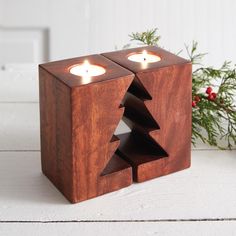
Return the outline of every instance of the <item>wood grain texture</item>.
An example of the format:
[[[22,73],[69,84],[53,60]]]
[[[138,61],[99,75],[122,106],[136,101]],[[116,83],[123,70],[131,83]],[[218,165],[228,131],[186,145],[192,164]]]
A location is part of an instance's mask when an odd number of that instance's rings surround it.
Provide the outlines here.
[[[119,151],[125,160],[129,161],[133,168],[135,181],[142,182],[160,176],[169,174],[190,167],[191,131],[191,63],[162,49],[155,47],[143,47],[102,54],[105,56],[135,73],[135,78],[128,91],[129,93],[124,100],[125,111],[124,116],[124,120],[128,126],[132,129],[132,132],[125,135],[120,136],[122,141],[120,146]],[[127,60],[128,56],[132,53],[142,52],[144,49],[159,56],[162,61],[154,63],[148,63],[144,70],[142,64]]]
[[[126,163],[117,155],[112,156],[118,148],[120,141],[113,134],[119,122],[123,115],[124,109],[120,104],[132,81],[132,77],[126,76],[116,80],[112,80],[98,84],[74,88],[72,91],[72,120],[73,126],[72,130],[73,142],[74,170],[75,189],[84,189],[80,193],[78,190],[75,194],[77,201],[81,201],[93,197],[128,186],[132,183],[132,173],[130,165]]]
[[[96,77],[92,77],[90,83],[85,83],[81,77],[72,75],[68,72],[68,68],[72,65],[78,64],[83,59],[68,60],[41,65],[39,69],[40,93],[41,135],[42,167],[43,172],[67,198],[74,203],[89,199],[121,188],[126,187],[132,183],[132,173],[131,166],[115,153],[119,145],[119,139],[113,134],[120,120],[123,115],[124,109],[120,104],[133,79],[132,73],[102,56],[97,55],[88,57],[91,63],[101,65],[106,68],[107,74]]]
[[[71,126],[71,122],[70,89],[42,68],[39,69],[40,97],[40,117],[41,141],[42,171],[58,188],[62,192],[63,192],[68,199],[72,199],[73,185],[72,186],[73,180],[71,173],[73,173],[72,160],[72,149]]]
[[[0,107],[1,113],[0,120],[1,124],[0,129],[0,150],[40,150],[40,132],[39,109],[39,103],[0,103]],[[116,135],[124,133],[129,132],[129,130],[122,120],[118,126],[115,133]],[[191,146],[193,150],[216,150],[216,148],[203,144],[199,142],[196,147]],[[222,139],[222,146],[227,144]],[[28,85],[24,83],[26,87]]]
[[[0,146],[0,150],[40,150],[39,114],[38,103],[39,99],[38,94],[39,87],[38,82],[38,76],[36,76],[39,70],[35,67],[32,67],[32,73],[27,70],[22,69],[21,71],[10,71],[12,72],[3,71],[0,73],[0,77],[2,81],[0,91],[0,108],[1,112],[0,121],[2,125],[1,128],[0,136],[2,136]],[[192,147],[192,149],[207,150],[205,149],[216,150],[217,148],[202,143],[198,139],[197,145]],[[121,121],[116,130],[115,134],[120,134],[129,132],[129,128]],[[227,145],[226,140],[219,140],[221,146]],[[11,129],[14,123],[15,128]],[[26,132],[22,133],[23,128]],[[14,142],[9,142],[10,140]]]
[[[116,79],[123,76],[132,75],[132,72],[122,67],[103,56],[99,55],[95,54],[97,55],[91,55],[79,57],[57,61],[51,62],[41,65],[44,69],[48,71],[57,78],[57,79],[65,84],[71,88],[81,86],[83,86],[87,84],[95,84],[100,82],[105,81]],[[85,60],[88,60],[90,64],[97,65],[103,67],[106,71],[107,72],[101,75],[97,76],[95,76],[91,77],[89,81],[83,79],[83,77],[72,74],[69,72],[72,67],[76,65],[84,63]]]

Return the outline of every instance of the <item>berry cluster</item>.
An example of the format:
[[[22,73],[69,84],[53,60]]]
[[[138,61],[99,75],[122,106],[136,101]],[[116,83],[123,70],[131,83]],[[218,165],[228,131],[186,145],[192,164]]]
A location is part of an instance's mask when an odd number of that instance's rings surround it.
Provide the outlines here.
[[[217,96],[218,95],[214,92],[213,91],[212,87],[208,87],[206,90],[207,97],[203,97],[206,98],[210,101],[212,101],[216,100]],[[202,101],[201,100],[201,97],[199,95],[195,95],[193,98],[192,105],[192,107],[196,107],[198,102]]]
[[[194,98],[192,102],[192,107],[196,107],[198,102],[202,101],[201,100],[201,98],[197,95],[195,96],[194,97]]]
[[[208,95],[207,99],[211,101],[214,101],[216,99],[217,95],[215,92],[212,92],[212,88],[210,87],[209,86],[206,90],[206,94],[208,94]]]

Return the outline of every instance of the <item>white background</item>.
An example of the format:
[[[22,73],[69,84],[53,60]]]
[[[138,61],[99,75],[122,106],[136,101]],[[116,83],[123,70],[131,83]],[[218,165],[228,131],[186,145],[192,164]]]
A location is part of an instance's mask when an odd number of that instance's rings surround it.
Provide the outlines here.
[[[121,0],[20,0],[0,0],[0,26],[8,28],[49,29],[49,59],[53,60],[113,50],[117,47],[120,48],[129,41],[128,34],[137,31],[144,31],[148,29],[158,27],[162,38],[160,44],[166,48],[176,52],[183,48],[184,43],[190,44],[193,39],[199,42],[199,48],[201,52],[209,52],[206,62],[216,66],[220,64],[225,60],[231,60],[236,62],[236,48],[235,44],[236,40],[236,1],[232,0]]]

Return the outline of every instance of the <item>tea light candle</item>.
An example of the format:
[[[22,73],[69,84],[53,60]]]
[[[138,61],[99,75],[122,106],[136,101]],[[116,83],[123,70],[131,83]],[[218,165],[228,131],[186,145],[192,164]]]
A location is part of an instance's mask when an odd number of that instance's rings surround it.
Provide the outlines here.
[[[85,78],[89,78],[93,76],[98,76],[103,74],[107,71],[102,67],[97,65],[94,65],[90,64],[88,60],[85,60],[84,63],[73,66],[70,70],[70,73],[75,75],[80,76]]]
[[[160,57],[154,54],[148,53],[145,49],[142,53],[138,53],[132,54],[129,56],[128,55],[128,60],[135,62],[144,63],[152,63],[160,61],[161,59]]]

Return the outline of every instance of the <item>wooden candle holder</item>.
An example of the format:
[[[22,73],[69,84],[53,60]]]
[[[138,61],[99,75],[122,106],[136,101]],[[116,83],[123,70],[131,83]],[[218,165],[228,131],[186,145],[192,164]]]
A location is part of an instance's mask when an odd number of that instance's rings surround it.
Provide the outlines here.
[[[129,186],[134,181],[140,182],[188,168],[190,164],[191,130],[191,63],[162,49],[155,47],[143,47],[71,59],[48,63],[39,66],[40,104],[41,136],[41,149],[42,171],[65,196],[73,203],[85,200]],[[75,65],[83,63],[86,58],[91,64],[103,67],[107,73],[84,80],[83,77],[71,74],[70,69]],[[161,61],[145,64],[131,61],[127,58],[134,53],[141,53],[144,49],[148,52],[159,56]],[[114,132],[122,116],[127,125],[131,128],[131,132],[116,136]]]
[[[132,182],[132,170],[130,165],[116,154],[114,154],[120,142],[118,138],[114,135],[114,131],[123,115],[124,109],[120,104],[133,79],[133,73],[100,55],[91,55],[93,56],[83,57],[48,63],[39,66],[40,100],[41,142],[42,171],[65,196],[70,201],[74,203],[89,199],[97,196],[129,186]],[[90,78],[89,82],[84,80],[82,77],[71,74],[68,70],[74,65],[82,63],[87,58],[91,64],[99,65],[105,68],[106,73],[102,75]]]
[[[124,120],[131,129],[131,133],[123,134],[118,136],[121,141],[119,148],[119,154],[130,163],[133,169],[133,176],[135,181],[142,182],[160,176],[166,175],[190,167],[191,129],[191,107],[192,93],[191,74],[192,70],[190,62],[179,57],[160,48],[149,46],[145,47],[118,51],[102,54],[106,57],[134,73],[135,77],[126,95],[124,102],[125,111],[124,114]],[[140,53],[144,50],[160,57],[160,61],[143,65],[143,63],[139,63],[128,60],[129,56],[135,53]]]

